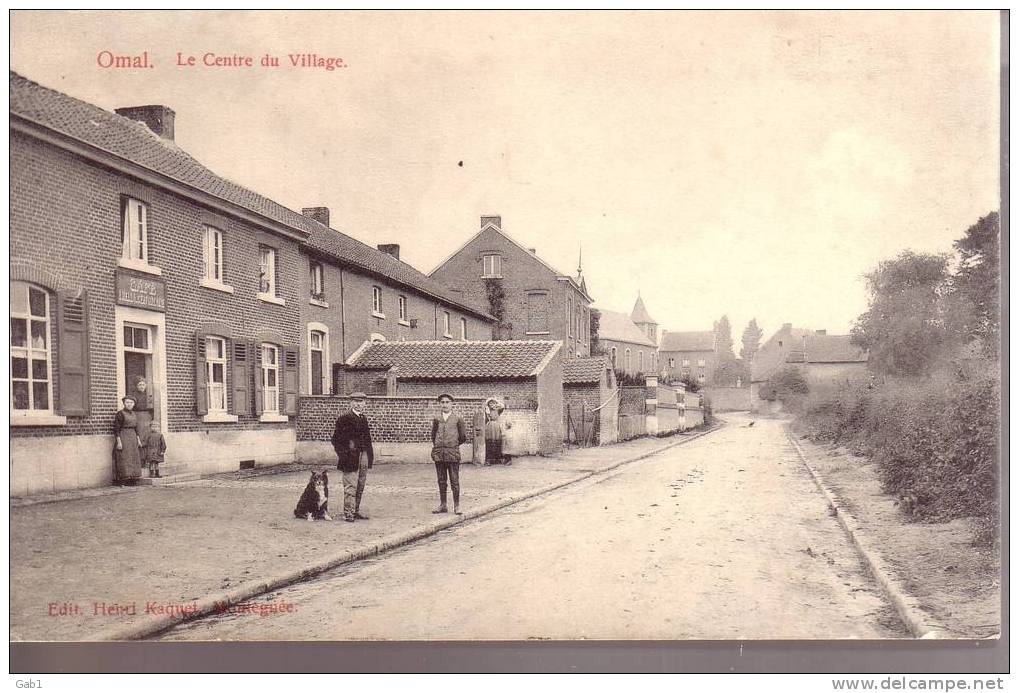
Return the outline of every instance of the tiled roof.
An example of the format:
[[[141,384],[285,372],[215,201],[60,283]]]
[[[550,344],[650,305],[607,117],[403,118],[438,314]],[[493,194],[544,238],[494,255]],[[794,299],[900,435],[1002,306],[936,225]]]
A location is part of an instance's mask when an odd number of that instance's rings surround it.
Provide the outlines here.
[[[563,384],[574,384],[600,382],[606,368],[610,368],[608,358],[604,356],[587,358],[575,358],[565,360],[563,366]]]
[[[282,205],[215,174],[174,143],[158,136],[142,124],[38,84],[10,71],[10,113],[100,149],[203,192],[309,236],[309,245],[352,265],[387,278],[488,318],[487,309],[466,302],[406,263],[337,231],[331,229]]]
[[[687,351],[714,351],[714,333],[710,331],[675,332],[669,331],[663,334],[660,351],[674,351],[678,352]]]
[[[802,362],[809,363],[841,363],[868,362],[868,357],[866,351],[851,343],[851,335],[824,335],[812,334],[803,338],[801,348],[803,357]]]
[[[653,323],[657,324],[655,320],[649,314],[640,296],[639,295],[630,314],[631,320],[635,323]]]
[[[560,349],[561,341],[533,341],[515,340],[511,341],[391,341],[368,344],[359,349],[348,361],[348,365],[355,368],[376,369],[396,367],[398,379],[431,379],[442,380],[525,378],[537,375]]]
[[[647,346],[656,347],[655,343],[633,322],[628,314],[609,310],[599,309],[600,317],[598,334],[599,339],[615,341]]]

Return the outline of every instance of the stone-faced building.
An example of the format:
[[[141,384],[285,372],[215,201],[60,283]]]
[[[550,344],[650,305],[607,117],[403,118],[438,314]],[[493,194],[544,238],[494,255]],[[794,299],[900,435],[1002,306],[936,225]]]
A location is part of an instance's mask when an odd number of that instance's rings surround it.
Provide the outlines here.
[[[867,371],[868,355],[866,351],[853,344],[850,335],[828,335],[825,330],[819,330],[814,333],[802,336],[799,344],[795,345],[786,358],[786,364],[796,367],[804,377],[811,391],[831,390],[845,387],[850,381],[865,375]]]
[[[301,393],[306,395],[328,394],[334,391],[334,370],[366,341],[491,340],[494,320],[482,307],[470,305],[436,281],[399,259],[400,245],[381,245],[376,249],[331,228],[328,208],[316,207],[302,210],[309,220],[309,232],[300,267],[301,301],[301,352],[302,358]]]
[[[590,305],[592,301],[581,273],[574,277],[563,274],[538,257],[535,250],[523,247],[502,230],[500,216],[483,216],[480,231],[434,270],[430,276],[460,296],[463,302],[492,309],[490,294],[501,294],[502,312],[500,324],[494,333],[497,339],[562,341],[564,358],[590,357]]]
[[[645,330],[636,325],[629,314],[599,308],[600,315],[599,334],[599,346],[603,354],[607,356],[615,371],[631,376],[639,374],[650,375],[656,374],[658,365],[658,347]]]
[[[717,361],[715,346],[715,335],[713,331],[699,331],[679,332],[665,331],[662,335],[660,347],[661,372],[667,381],[671,382],[689,377],[702,384],[706,384],[713,374]]]
[[[11,420],[11,482],[13,495],[104,485],[112,480],[113,417],[139,378],[147,380],[151,414],[167,439],[166,473],[235,470],[242,461],[267,464],[294,459],[295,444],[293,418],[298,411],[302,292],[300,278],[305,259],[300,249],[316,222],[214,174],[174,143],[174,111],[161,105],[130,108],[111,113],[10,73]]]

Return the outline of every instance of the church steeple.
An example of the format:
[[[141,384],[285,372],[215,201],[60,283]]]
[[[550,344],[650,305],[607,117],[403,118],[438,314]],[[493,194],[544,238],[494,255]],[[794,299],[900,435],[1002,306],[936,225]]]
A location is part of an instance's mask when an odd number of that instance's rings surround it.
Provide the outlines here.
[[[657,344],[658,340],[657,330],[658,324],[650,315],[645,306],[639,292],[638,296],[631,314],[631,319],[651,340]]]

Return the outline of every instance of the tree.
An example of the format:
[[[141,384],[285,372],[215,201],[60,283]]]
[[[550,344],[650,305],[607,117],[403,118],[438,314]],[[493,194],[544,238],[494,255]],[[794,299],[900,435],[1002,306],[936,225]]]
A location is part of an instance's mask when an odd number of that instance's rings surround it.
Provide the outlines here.
[[[600,320],[601,314],[599,309],[591,308],[589,313],[590,327],[590,352],[592,356],[599,355],[603,355],[599,340]]]
[[[735,384],[737,375],[734,366],[736,359],[733,349],[733,343],[731,331],[731,325],[727,316],[723,315],[720,320],[714,323],[716,367],[712,377],[713,384],[720,386],[731,386]]]
[[[694,393],[698,392],[701,388],[700,383],[692,376],[688,374],[683,376],[679,381],[684,385],[687,392]]]
[[[485,278],[484,281],[486,296],[489,306],[489,311],[492,316],[496,318],[497,322],[494,329],[493,340],[510,339],[511,331],[511,325],[505,322],[505,301],[506,295],[501,279],[497,278]]]
[[[760,400],[772,401],[776,400],[787,402],[794,400],[808,393],[809,387],[801,372],[796,367],[787,366],[775,372],[760,388],[759,393]]]
[[[973,319],[966,327],[966,332],[969,337],[983,340],[985,351],[992,355],[997,353],[1000,328],[999,299],[1000,281],[999,217],[997,212],[991,212],[968,228],[964,237],[954,242],[953,246],[959,254],[959,267],[952,280],[953,287],[959,299],[965,300],[969,304]]]
[[[936,360],[958,341],[959,310],[950,310],[945,300],[950,290],[947,255],[919,254],[905,250],[895,259],[881,262],[875,270],[866,275],[870,300],[868,310],[858,318],[852,330],[853,342],[869,351],[869,364],[878,372],[897,375],[915,375],[928,372]]]
[[[756,318],[753,318],[744,329],[741,340],[742,344],[740,356],[744,363],[748,365],[752,363],[754,357],[760,347],[760,341],[763,335],[763,332],[756,322]]]

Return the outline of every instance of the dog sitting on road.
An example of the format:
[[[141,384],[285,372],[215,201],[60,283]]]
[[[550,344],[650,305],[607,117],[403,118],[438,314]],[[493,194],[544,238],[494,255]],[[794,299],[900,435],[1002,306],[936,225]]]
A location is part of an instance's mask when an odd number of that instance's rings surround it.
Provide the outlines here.
[[[294,511],[295,517],[299,519],[316,520],[331,520],[328,511],[328,477],[326,471],[318,472],[312,471],[309,481],[302,494]]]

